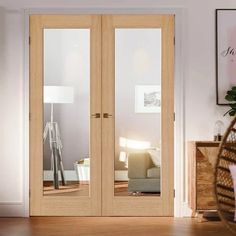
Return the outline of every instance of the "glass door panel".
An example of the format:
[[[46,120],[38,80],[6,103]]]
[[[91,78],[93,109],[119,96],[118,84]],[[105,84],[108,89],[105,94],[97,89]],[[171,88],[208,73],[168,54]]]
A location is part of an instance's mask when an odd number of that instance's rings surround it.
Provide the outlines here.
[[[43,190],[44,195],[53,196],[89,196],[90,167],[90,123],[90,119],[89,115],[90,111],[90,29],[44,29],[44,147],[43,170],[44,173]]]
[[[115,173],[114,192],[115,196],[160,196],[161,192],[161,29],[151,29],[145,28],[133,29],[128,28],[124,29],[115,29],[115,126]]]

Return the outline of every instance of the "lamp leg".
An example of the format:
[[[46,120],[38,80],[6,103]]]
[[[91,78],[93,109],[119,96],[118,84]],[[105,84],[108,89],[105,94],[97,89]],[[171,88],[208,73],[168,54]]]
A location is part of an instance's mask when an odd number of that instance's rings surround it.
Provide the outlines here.
[[[62,146],[60,136],[59,128],[57,123],[56,122],[52,122],[53,120],[53,116],[51,116],[51,123],[48,122],[45,127],[44,134],[44,141],[46,140],[47,136],[49,136],[49,140],[51,153],[51,168],[53,169],[54,183],[54,187],[55,189],[59,189],[59,175],[58,171],[60,168],[60,172],[62,181],[62,185],[65,186],[66,184],[64,169],[62,159],[62,154],[61,150]]]
[[[65,176],[63,164],[61,155],[59,149],[58,152],[59,162],[60,174],[61,172],[62,185],[65,186],[66,184]]]
[[[54,187],[55,189],[59,189],[59,182],[58,167],[58,162],[57,151],[56,147],[53,147],[53,164],[54,180]]]
[[[56,139],[57,148],[58,152],[57,151],[58,157],[59,165],[61,176],[62,181],[62,185],[65,186],[66,184],[65,175],[62,159],[62,153],[61,148],[62,150],[62,144],[60,134],[59,128],[57,123],[55,123]]]

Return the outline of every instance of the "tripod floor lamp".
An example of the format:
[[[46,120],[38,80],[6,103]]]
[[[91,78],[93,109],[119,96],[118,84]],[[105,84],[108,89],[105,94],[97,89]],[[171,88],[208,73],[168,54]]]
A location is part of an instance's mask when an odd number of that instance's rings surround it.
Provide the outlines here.
[[[73,103],[74,93],[73,89],[72,87],[60,86],[44,86],[44,103],[47,103],[51,104],[50,119],[51,120],[46,123],[44,130],[43,137],[44,143],[48,137],[50,147],[51,155],[51,167],[53,171],[53,177],[54,187],[55,189],[59,189],[59,169],[60,171],[61,178],[62,182],[62,185],[66,185],[66,181],[65,177],[63,164],[62,159],[62,143],[58,124],[54,119],[54,104],[71,103]]]

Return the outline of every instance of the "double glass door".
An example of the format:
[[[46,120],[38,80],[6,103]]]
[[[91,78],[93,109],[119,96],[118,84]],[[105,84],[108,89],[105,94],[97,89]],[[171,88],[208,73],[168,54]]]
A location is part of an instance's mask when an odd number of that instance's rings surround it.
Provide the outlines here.
[[[173,119],[174,109],[173,105],[174,43],[174,15],[30,15],[30,215],[82,216],[173,216],[173,210]]]

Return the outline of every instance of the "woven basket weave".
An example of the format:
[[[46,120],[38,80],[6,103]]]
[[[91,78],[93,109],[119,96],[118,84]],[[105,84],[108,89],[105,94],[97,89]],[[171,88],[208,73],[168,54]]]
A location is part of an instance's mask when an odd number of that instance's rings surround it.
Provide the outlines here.
[[[216,198],[218,210],[219,215],[222,220],[233,233],[236,234],[236,221],[234,221],[235,207],[235,197],[233,185],[233,180],[229,169],[229,165],[236,165],[236,116],[226,131],[220,146],[219,151],[218,157],[216,165],[215,178],[215,188]]]

